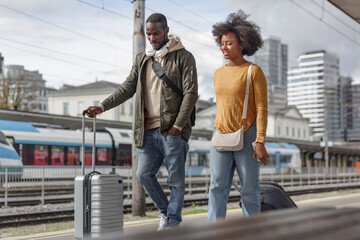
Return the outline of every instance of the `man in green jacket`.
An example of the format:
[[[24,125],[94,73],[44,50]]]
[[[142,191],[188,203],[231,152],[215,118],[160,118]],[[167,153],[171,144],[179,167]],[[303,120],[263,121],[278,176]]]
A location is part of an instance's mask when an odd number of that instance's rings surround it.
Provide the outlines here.
[[[188,141],[191,134],[190,116],[198,97],[197,74],[195,60],[192,54],[186,50],[177,36],[169,34],[166,17],[158,12],[148,17],[146,21],[146,34],[151,46],[147,47],[145,51],[137,55],[129,76],[119,89],[106,99],[98,106],[88,106],[88,116],[92,117],[121,104],[136,94],[135,107],[134,139],[138,153],[138,165],[137,176],[141,184],[151,198],[161,214],[159,230],[179,225],[182,220],[181,215],[185,190],[185,160],[189,148]],[[167,77],[183,92],[183,99],[162,80],[157,77],[152,67],[152,57],[161,64]],[[167,182],[170,190],[170,198],[169,201],[158,181],[156,175],[164,159],[169,174]]]

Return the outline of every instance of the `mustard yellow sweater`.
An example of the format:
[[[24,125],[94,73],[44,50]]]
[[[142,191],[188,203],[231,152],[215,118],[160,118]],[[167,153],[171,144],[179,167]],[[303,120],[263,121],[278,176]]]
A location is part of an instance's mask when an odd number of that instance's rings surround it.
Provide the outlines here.
[[[215,126],[220,133],[230,133],[239,130],[242,126],[242,116],[246,86],[247,77],[247,73],[250,61],[239,66],[231,67],[225,65],[217,70],[214,75],[214,82],[216,98],[217,113],[216,115]],[[251,78],[249,92],[249,96],[247,112],[247,116],[244,128],[245,132],[256,118],[257,134],[256,142],[265,143],[266,130],[267,126],[268,107],[267,102],[267,86],[266,79],[263,72],[260,67],[254,64],[251,71]]]

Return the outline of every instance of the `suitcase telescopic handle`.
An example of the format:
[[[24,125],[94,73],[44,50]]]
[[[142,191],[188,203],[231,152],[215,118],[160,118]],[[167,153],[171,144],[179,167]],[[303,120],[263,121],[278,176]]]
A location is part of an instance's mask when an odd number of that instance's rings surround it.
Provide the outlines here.
[[[86,110],[85,109],[82,113],[82,138],[81,157],[81,169],[82,175],[85,175],[85,116],[88,111]],[[92,156],[92,171],[95,171],[95,163],[96,157],[95,159],[96,147],[96,115],[93,119],[93,137]]]

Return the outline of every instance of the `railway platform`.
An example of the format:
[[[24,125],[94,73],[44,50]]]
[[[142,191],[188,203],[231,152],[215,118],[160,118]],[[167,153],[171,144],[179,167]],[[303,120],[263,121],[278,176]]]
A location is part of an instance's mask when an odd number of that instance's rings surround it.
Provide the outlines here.
[[[240,209],[232,210],[228,211],[227,220],[218,222],[213,224],[207,224],[207,214],[205,213],[184,216],[182,225],[179,229],[175,229],[170,231],[157,233],[158,219],[154,219],[139,221],[126,222],[124,228],[124,236],[113,239],[124,239],[131,240],[146,239],[150,240],[155,239],[167,239],[174,240],[191,239],[195,240],[206,239],[212,240],[219,239],[223,240],[238,239],[240,235],[242,239],[251,239],[255,240],[266,239],[315,239],[338,240],[359,239],[360,233],[360,193],[347,195],[329,197],[318,199],[314,199],[298,201],[296,203],[300,209],[292,209],[269,212],[248,218],[242,218]],[[74,229],[69,230],[38,234],[28,236],[9,238],[3,240],[38,240],[42,239],[53,240],[73,240]]]

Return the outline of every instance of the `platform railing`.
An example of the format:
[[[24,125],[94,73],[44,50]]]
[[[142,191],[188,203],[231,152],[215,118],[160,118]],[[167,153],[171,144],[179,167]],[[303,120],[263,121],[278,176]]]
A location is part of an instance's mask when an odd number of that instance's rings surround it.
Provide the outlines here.
[[[47,198],[53,198],[67,195],[70,199],[73,197],[74,181],[75,177],[81,174],[81,170],[80,166],[25,166],[20,168],[10,167],[0,167],[0,204],[8,206],[9,199],[18,199],[31,198],[43,204]],[[322,168],[318,167],[306,168],[280,168],[262,167],[260,171],[260,181],[269,181],[276,182],[285,187],[295,187],[300,186],[305,187],[309,187],[324,185],[360,185],[360,168]],[[186,194],[207,194],[210,186],[210,171],[209,167],[188,167],[185,172]],[[123,177],[124,187],[124,198],[131,199],[131,193],[132,171],[131,167],[116,167],[115,172]],[[166,186],[168,173],[165,167],[161,167],[157,176],[160,184],[164,187],[166,193],[170,193]],[[112,172],[111,166],[97,166],[97,171],[107,174]],[[239,178],[235,172],[234,182],[239,184]],[[91,167],[85,167],[85,173],[91,172]]]

